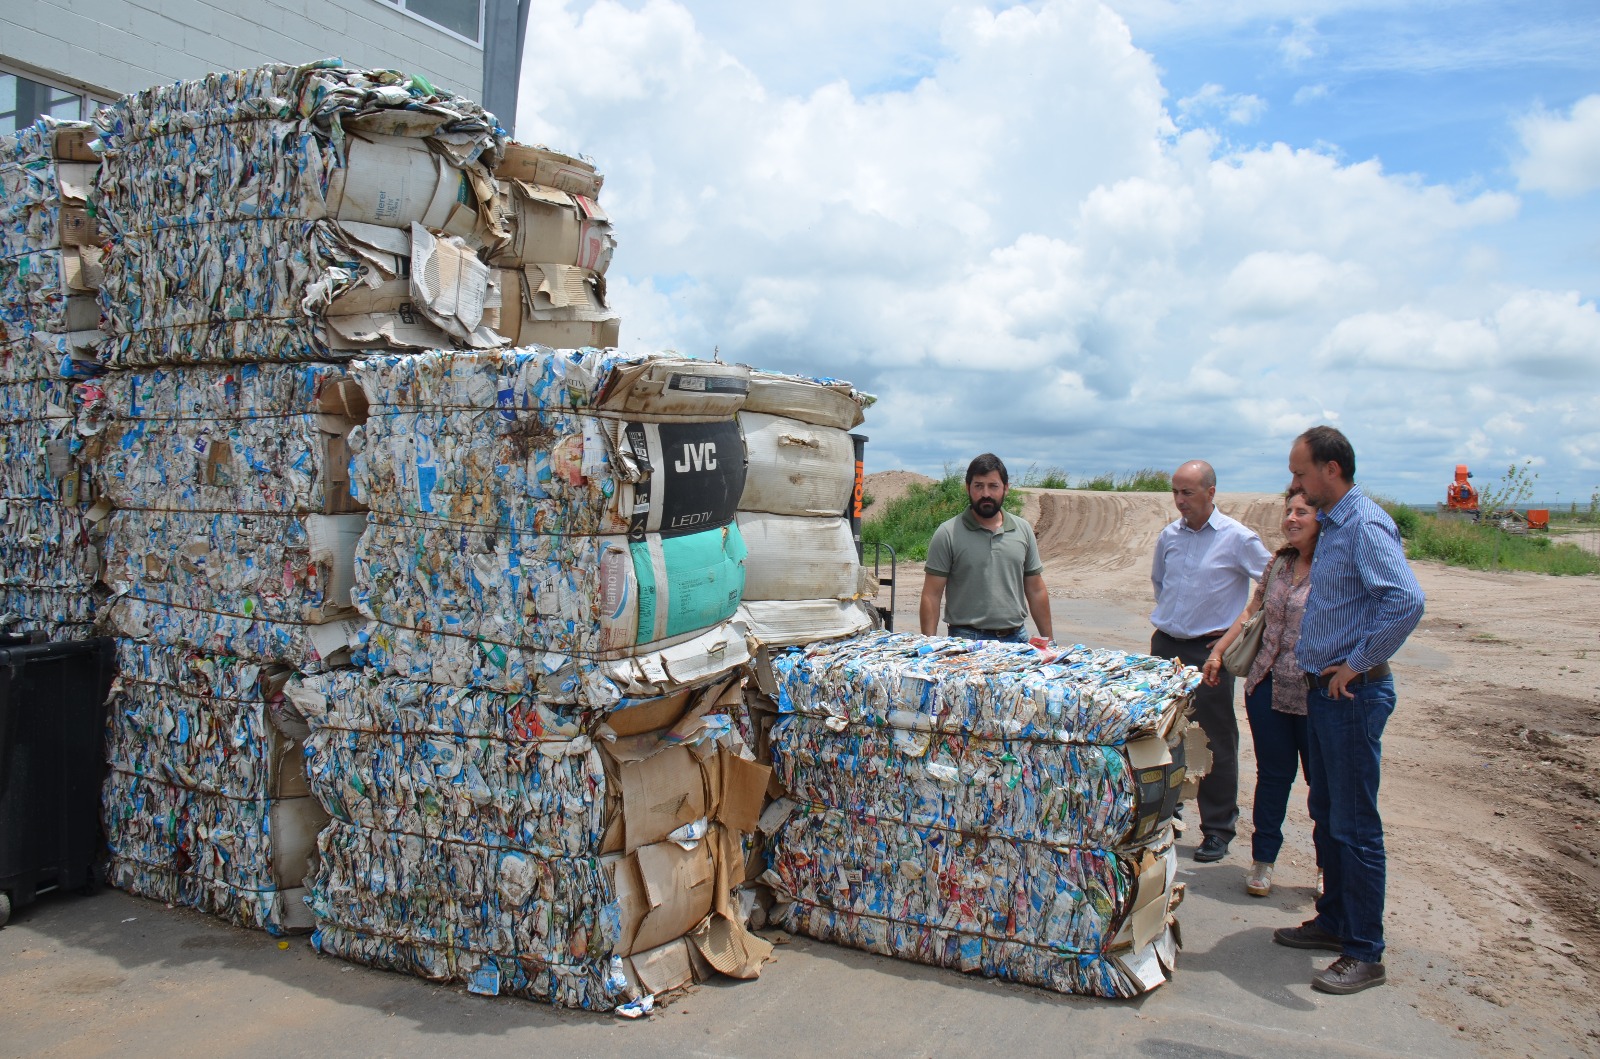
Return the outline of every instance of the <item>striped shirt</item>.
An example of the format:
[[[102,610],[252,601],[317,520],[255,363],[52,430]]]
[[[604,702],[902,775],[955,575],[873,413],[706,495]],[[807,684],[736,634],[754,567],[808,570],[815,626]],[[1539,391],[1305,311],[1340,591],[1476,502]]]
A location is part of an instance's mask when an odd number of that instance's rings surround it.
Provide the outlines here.
[[[1301,669],[1315,674],[1343,662],[1359,674],[1389,660],[1422,618],[1425,595],[1405,559],[1403,544],[1390,516],[1355,486],[1332,509],[1319,513],[1320,532],[1310,575],[1311,587],[1295,652]]]

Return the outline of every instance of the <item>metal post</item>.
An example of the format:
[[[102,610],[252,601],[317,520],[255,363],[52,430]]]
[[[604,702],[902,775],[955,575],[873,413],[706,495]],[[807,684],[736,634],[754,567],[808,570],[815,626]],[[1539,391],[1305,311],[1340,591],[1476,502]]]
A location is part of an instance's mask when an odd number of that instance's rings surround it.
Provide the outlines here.
[[[859,562],[864,562],[864,549],[862,539],[862,532],[864,489],[864,451],[869,437],[851,432],[850,437],[854,445],[855,473],[853,493],[845,514],[850,518],[852,534]]]

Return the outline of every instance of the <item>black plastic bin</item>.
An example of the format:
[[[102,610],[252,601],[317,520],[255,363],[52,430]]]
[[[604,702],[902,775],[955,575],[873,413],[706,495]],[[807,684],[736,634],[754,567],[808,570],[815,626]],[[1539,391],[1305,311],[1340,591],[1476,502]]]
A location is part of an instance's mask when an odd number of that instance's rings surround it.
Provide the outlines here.
[[[39,892],[53,888],[84,889],[94,886],[103,845],[99,814],[100,790],[105,771],[104,738],[105,703],[116,664],[112,639],[7,646],[0,642],[0,927],[7,921],[13,908],[29,904]]]

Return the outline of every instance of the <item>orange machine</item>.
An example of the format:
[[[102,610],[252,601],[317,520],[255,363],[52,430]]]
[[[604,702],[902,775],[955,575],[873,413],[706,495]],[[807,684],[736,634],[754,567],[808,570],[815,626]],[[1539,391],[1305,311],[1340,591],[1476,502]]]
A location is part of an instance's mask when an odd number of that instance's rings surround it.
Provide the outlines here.
[[[1447,489],[1446,509],[1453,511],[1459,511],[1476,515],[1479,511],[1479,493],[1469,481],[1472,476],[1466,465],[1456,465],[1454,480]]]

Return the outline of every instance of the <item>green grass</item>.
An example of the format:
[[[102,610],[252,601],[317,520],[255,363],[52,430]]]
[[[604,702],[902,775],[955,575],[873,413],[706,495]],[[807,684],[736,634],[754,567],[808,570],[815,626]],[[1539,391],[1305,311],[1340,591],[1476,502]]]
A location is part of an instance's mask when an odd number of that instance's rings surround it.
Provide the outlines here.
[[[1170,473],[1154,468],[1144,468],[1139,470],[1116,475],[1108,473],[1080,480],[1075,488],[1096,491],[1131,492],[1167,492],[1171,490]]]
[[[951,474],[933,483],[914,483],[903,495],[884,505],[883,509],[865,521],[862,534],[863,544],[884,543],[893,547],[899,559],[921,561],[926,559],[928,545],[934,532],[940,524],[964,510],[969,504],[963,475]],[[1014,490],[1006,496],[1005,508],[1013,513],[1021,512],[1023,497]]]
[[[1053,466],[1040,470],[1036,464],[1031,466],[1018,484],[1022,488],[1063,489],[1070,488],[1070,480],[1066,472],[1061,468]]]
[[[1600,558],[1573,545],[1554,542],[1549,535],[1539,533],[1513,534],[1494,526],[1463,520],[1442,520],[1404,505],[1384,502],[1406,543],[1408,558],[1433,560],[1478,570],[1507,569],[1559,575],[1600,574]]]

